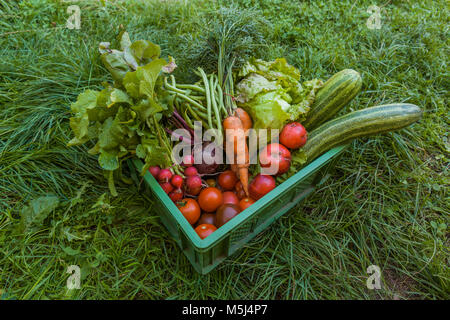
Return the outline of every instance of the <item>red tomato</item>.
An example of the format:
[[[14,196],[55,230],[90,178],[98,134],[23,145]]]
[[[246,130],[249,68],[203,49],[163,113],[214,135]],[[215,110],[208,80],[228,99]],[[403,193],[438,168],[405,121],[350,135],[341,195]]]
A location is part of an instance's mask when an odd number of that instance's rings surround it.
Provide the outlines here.
[[[242,211],[249,207],[250,206],[256,202],[252,199],[247,197],[248,198],[244,198],[240,200],[239,205],[239,206]]]
[[[273,173],[275,175],[279,175],[287,172],[290,166],[291,159],[291,155],[288,149],[282,145],[277,143],[273,143],[266,146],[260,154],[260,161],[261,167],[265,168],[269,168],[275,170]]]
[[[216,227],[220,227],[239,214],[241,211],[240,207],[236,205],[232,204],[224,204],[218,208],[216,215]]]
[[[214,212],[219,207],[223,204],[223,197],[222,192],[218,189],[214,187],[209,187],[204,189],[199,193],[198,200],[201,209],[207,212]]]
[[[177,202],[176,205],[183,215],[191,225],[195,223],[199,218],[201,212],[200,207],[196,200],[190,198],[186,198],[181,201]]]
[[[215,225],[216,217],[217,216],[213,213],[202,213],[198,221],[197,222],[197,226],[203,224],[210,224]]]
[[[213,225],[211,224],[201,224],[195,228],[195,232],[198,234],[201,239],[203,239],[207,237],[215,231],[218,229]]]
[[[227,191],[223,193],[223,204],[233,204],[238,205],[239,203],[239,199],[237,195],[233,192],[231,191]]]
[[[218,183],[220,187],[222,187],[223,190],[228,191],[232,190],[238,180],[237,176],[236,175],[233,171],[229,170],[226,170],[219,175],[218,179]]]
[[[297,122],[292,122],[292,123],[285,125],[281,132],[280,137],[280,143],[287,147],[291,149],[296,149],[304,146],[307,141],[307,132],[305,128],[301,124]]]
[[[258,200],[268,193],[276,187],[276,183],[274,178],[271,176],[258,174],[251,182],[249,187],[249,191],[250,197],[256,200]]]

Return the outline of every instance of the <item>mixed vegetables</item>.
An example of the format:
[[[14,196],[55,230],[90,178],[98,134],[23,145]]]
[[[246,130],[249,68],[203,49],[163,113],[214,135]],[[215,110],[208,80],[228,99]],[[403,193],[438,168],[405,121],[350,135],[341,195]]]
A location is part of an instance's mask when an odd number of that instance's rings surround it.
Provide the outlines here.
[[[360,74],[352,70],[343,70],[325,82],[319,79],[301,81],[300,71],[281,57],[272,61],[250,58],[239,68],[234,68],[234,59],[226,60],[220,54],[217,72],[207,74],[201,67],[193,71],[199,78],[194,84],[179,84],[171,73],[177,67],[173,57],[161,58],[160,46],[144,40],[131,41],[127,31],[120,34],[120,50],[112,49],[110,43],[101,43],[99,48],[102,62],[111,75],[114,83],[104,83],[102,91],[88,90],[80,94],[71,107],[73,115],[69,122],[75,136],[68,144],[72,146],[91,142],[90,154],[98,154],[98,162],[105,171],[112,195],[117,195],[114,179],[120,179],[126,183],[132,182],[122,175],[122,162],[131,157],[141,158],[145,163],[141,175],[150,172],[200,237],[205,238],[263,197],[309,162],[331,148],[361,136],[402,128],[418,120],[421,115],[420,109],[411,104],[389,105],[365,109],[331,120],[361,89]],[[258,143],[256,162],[252,162],[250,135],[253,129],[274,131],[279,129],[281,134],[268,140],[268,144]],[[213,132],[212,138],[205,142],[197,130],[197,125]],[[188,152],[178,160],[174,151],[181,144]],[[268,175],[266,168],[277,168]],[[221,155],[217,150],[224,150],[226,156]],[[258,135],[256,141],[262,142]]]

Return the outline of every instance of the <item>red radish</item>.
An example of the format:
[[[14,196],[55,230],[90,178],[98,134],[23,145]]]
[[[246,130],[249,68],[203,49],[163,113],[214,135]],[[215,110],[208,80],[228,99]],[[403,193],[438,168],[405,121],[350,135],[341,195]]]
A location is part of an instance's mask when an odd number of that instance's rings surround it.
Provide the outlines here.
[[[184,170],[185,177],[186,176],[194,176],[198,175],[198,172],[196,168],[194,167],[189,167]]]
[[[292,122],[292,123],[285,125],[281,132],[280,137],[280,143],[287,147],[291,149],[296,149],[304,146],[307,140],[307,132],[305,128],[301,124],[297,122]]]
[[[173,191],[169,193],[169,196],[173,202],[181,201],[183,198],[183,191],[179,188],[178,188]]]
[[[161,170],[158,175],[158,181],[161,182],[167,182],[171,179],[173,175],[170,169],[161,169]]]
[[[273,143],[266,146],[260,154],[260,161],[261,167],[266,168],[271,171],[270,174],[277,175],[283,174],[289,170],[291,159],[291,154],[287,148],[280,144],[276,143]]]
[[[196,196],[201,192],[202,188],[201,185],[200,187],[192,188],[188,188],[186,191],[186,193],[192,196]]]
[[[173,186],[177,188],[181,188],[183,184],[183,178],[179,175],[174,175],[171,179],[170,181]]]
[[[173,191],[174,188],[170,182],[164,182],[160,183],[160,185],[166,194],[168,194]]]
[[[202,185],[202,181],[200,177],[201,176],[195,175],[193,176],[188,176],[186,179],[186,187],[190,189],[193,188],[201,187]]]
[[[185,167],[190,167],[194,165],[194,159],[193,155],[185,155],[183,158],[182,163],[181,165]]]
[[[249,193],[252,199],[258,200],[268,193],[276,187],[276,183],[274,178],[271,176],[259,174],[251,181],[249,188]]]
[[[149,171],[154,178],[157,179],[158,175],[159,174],[161,169],[160,168],[159,166],[151,166],[149,169]]]
[[[187,193],[191,195],[198,195],[201,190],[202,186],[202,181],[200,177],[201,176],[195,175],[191,176],[189,176],[186,178],[186,182],[185,184]]]

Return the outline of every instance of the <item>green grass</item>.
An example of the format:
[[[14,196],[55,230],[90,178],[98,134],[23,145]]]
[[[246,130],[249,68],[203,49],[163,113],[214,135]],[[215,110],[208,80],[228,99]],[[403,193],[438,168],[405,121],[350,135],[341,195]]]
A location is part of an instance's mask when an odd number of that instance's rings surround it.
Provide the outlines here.
[[[383,8],[381,31],[366,28],[367,9],[374,1],[237,1],[241,9],[256,7],[268,22],[265,48],[255,54],[266,59],[284,56],[302,71],[303,80],[318,77],[325,79],[343,68],[356,68],[363,76],[363,90],[348,108],[356,109],[383,103],[406,102],[417,104],[424,110],[424,118],[412,127],[398,132],[356,141],[344,154],[331,177],[317,192],[208,275],[202,276],[196,273],[157,218],[158,206],[133,187],[118,185],[119,197],[110,197],[106,181],[95,158],[86,153],[88,147],[68,148],[64,145],[72,137],[68,123],[70,104],[82,90],[99,87],[108,78],[98,59],[97,43],[115,38],[122,23],[135,39],[149,39],[160,44],[164,53],[175,57],[179,66],[177,78],[195,79],[190,67],[195,64],[185,50],[190,34],[195,38],[202,32],[199,22],[206,9],[218,5],[199,1],[169,1],[137,3],[121,1],[105,1],[106,8],[97,1],[77,2],[81,9],[81,30],[64,29],[68,3],[32,0],[13,2],[0,0],[0,297],[15,299],[204,299],[208,298],[251,299],[269,298],[288,299],[448,299],[450,290],[448,225],[449,221],[449,78],[449,11],[445,1],[387,1]],[[58,207],[39,225],[25,232],[20,222],[24,208],[32,200],[45,195],[57,195]],[[367,267],[373,264],[381,267],[383,288],[372,292],[366,288]],[[82,289],[66,290],[67,268],[70,264],[82,266]]]

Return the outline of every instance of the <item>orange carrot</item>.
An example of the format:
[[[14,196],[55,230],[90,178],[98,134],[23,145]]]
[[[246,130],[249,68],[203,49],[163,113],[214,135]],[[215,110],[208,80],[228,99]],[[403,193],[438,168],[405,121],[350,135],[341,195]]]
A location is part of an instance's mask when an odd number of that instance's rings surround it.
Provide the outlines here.
[[[236,116],[241,120],[243,127],[245,135],[249,129],[252,128],[252,122],[251,118],[247,112],[244,109],[240,108],[236,108],[234,111],[234,116]]]
[[[236,156],[236,160],[237,166],[239,173],[239,177],[245,192],[248,196],[248,177],[249,157],[248,148],[246,142],[246,138],[243,127],[242,121],[236,116],[229,116],[224,120],[223,125],[226,135],[227,140],[231,138],[234,139],[230,142],[233,143],[234,153]],[[228,132],[233,129],[235,131]]]

